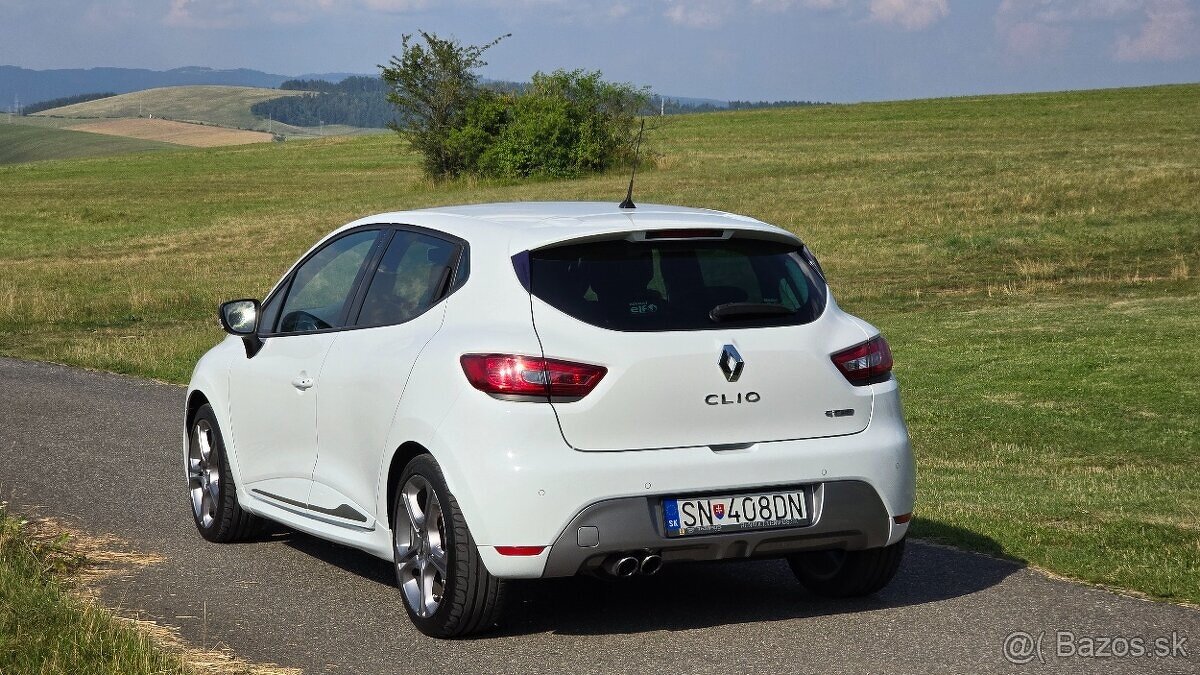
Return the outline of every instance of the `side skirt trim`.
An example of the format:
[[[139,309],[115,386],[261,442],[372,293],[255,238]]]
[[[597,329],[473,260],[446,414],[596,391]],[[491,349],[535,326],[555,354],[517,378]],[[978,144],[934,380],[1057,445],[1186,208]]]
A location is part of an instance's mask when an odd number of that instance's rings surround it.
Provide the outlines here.
[[[295,500],[254,488],[251,492],[278,502],[323,515],[364,523],[369,520],[366,516],[347,504],[341,504],[337,508],[331,509]]]

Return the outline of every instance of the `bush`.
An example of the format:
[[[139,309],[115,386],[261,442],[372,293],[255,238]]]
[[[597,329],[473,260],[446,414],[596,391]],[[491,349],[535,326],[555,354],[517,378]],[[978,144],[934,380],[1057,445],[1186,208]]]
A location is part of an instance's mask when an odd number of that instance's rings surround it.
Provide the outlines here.
[[[454,165],[460,167],[460,171],[476,172],[482,157],[494,144],[511,118],[510,100],[511,96],[484,89],[477,92],[464,111],[462,120],[459,126],[450,131],[447,141],[447,153]]]
[[[629,85],[603,82],[600,72],[559,71],[550,74],[536,73],[528,90],[507,97],[509,109],[505,121],[491,146],[480,157],[474,172],[483,176],[515,178],[532,176],[569,177],[606,169],[632,157],[636,114],[647,98],[646,93]]]
[[[404,37],[402,55],[393,58],[381,75],[390,88],[388,98],[398,109],[400,122],[392,127],[406,135],[411,145],[423,155],[426,173],[438,179],[470,174],[486,177],[517,178],[534,176],[567,177],[603,170],[627,160],[633,155],[635,117],[648,100],[648,91],[630,85],[605,82],[599,72],[559,70],[549,74],[535,73],[528,88],[502,92],[480,87],[475,71],[484,64],[480,56],[507,35],[482,46],[466,46],[423,32],[424,45],[414,43],[409,35]]]

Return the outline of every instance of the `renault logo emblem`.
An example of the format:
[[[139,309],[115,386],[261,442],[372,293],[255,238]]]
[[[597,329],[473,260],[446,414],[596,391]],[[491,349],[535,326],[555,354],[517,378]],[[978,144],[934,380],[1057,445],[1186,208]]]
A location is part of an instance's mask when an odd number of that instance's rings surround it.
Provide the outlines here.
[[[717,362],[728,382],[735,382],[739,379],[744,367],[744,361],[735,347],[731,343],[724,346],[721,356]]]

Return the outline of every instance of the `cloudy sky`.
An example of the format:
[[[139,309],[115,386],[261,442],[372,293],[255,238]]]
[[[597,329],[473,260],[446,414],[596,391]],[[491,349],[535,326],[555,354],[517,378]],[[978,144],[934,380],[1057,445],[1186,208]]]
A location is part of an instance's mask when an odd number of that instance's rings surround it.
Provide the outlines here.
[[[401,33],[422,29],[479,43],[506,32],[514,35],[489,53],[485,76],[520,81],[537,69],[578,68],[602,70],[607,78],[652,86],[661,93],[726,99],[799,99],[848,101],[1200,81],[1200,0],[109,0],[0,0],[0,63],[40,69],[103,66],[166,68],[195,65],[223,68],[247,67],[283,74],[340,71],[369,73],[396,51]]]

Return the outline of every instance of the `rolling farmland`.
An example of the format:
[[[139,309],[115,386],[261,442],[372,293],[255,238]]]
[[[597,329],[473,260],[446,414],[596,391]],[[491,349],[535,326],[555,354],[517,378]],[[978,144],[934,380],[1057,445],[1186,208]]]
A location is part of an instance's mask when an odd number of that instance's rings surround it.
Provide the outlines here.
[[[916,535],[1022,560],[1063,575],[1178,601],[1200,601],[1200,364],[1176,353],[1200,328],[1200,84],[1131,89],[963,98],[680,116],[646,135],[658,165],[639,174],[635,200],[711,207],[748,214],[798,232],[823,261],[839,304],[884,329],[894,351],[919,467]],[[421,176],[419,159],[393,134],[189,151],[110,158],[0,168],[0,292],[0,353],[184,382],[197,356],[222,337],[213,310],[224,299],[261,295],[318,236],[365,213],[445,204],[519,200],[621,200],[628,176],[625,171],[567,181],[490,182],[467,179],[436,184]]]
[[[251,131],[160,119],[115,119],[89,122],[67,127],[71,130],[169,143],[195,147],[212,147],[267,142],[273,140],[270,133]]]

